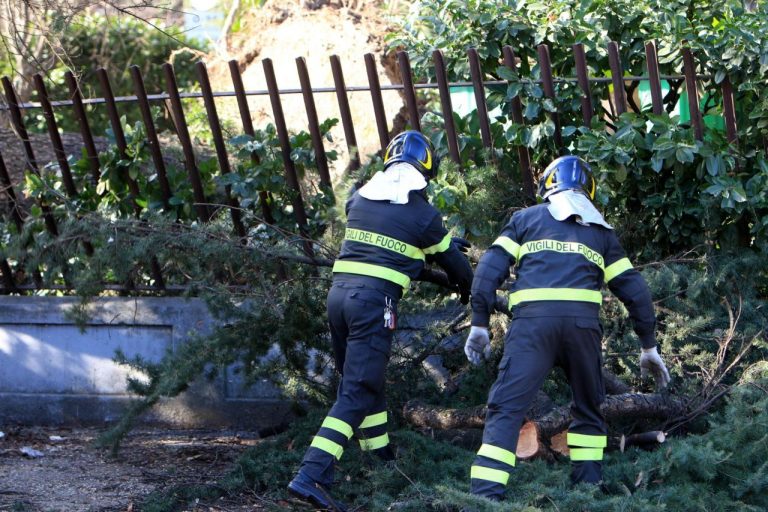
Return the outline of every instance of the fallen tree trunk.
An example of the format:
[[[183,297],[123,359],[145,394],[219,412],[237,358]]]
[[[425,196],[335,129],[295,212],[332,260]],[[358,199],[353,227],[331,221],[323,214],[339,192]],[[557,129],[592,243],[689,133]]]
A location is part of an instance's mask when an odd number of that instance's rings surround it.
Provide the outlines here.
[[[684,400],[664,394],[625,393],[618,395],[608,395],[601,409],[608,423],[619,420],[648,419],[664,420],[678,416],[685,411]],[[454,409],[427,405],[415,400],[405,404],[403,411],[405,419],[414,426],[423,428],[456,429],[483,428],[485,422],[486,406],[481,406],[465,409]],[[561,406],[553,409],[542,416],[528,418],[536,423],[540,438],[548,439],[566,430],[572,419],[569,406]]]
[[[468,409],[456,409],[431,406],[417,400],[411,400],[404,405],[403,414],[406,420],[414,426],[425,428],[446,429],[458,429],[483,428],[485,420],[486,406],[479,406]]]
[[[416,427],[440,429],[458,429],[483,428],[487,409],[485,405],[477,406],[472,408],[458,409],[429,405],[417,400],[411,400],[403,406],[403,415],[408,422]],[[532,418],[543,416],[556,410],[550,398],[543,392],[539,391],[529,409],[527,417]]]

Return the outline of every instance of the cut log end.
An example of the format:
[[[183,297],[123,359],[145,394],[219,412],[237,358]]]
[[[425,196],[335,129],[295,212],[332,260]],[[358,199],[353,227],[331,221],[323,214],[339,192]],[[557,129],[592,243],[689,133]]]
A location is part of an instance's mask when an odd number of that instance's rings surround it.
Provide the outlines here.
[[[551,437],[550,442],[550,447],[554,452],[559,454],[563,456],[570,456],[570,451],[567,442],[567,430],[565,430]]]
[[[527,421],[521,428],[519,435],[516,451],[517,458],[521,460],[527,460],[539,455],[543,448],[539,439],[539,430],[536,424],[531,421]]]

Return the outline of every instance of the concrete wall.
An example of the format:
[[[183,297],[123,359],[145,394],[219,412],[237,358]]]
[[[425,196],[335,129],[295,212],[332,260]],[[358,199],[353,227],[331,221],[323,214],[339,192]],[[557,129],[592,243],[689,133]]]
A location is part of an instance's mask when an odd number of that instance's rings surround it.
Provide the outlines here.
[[[78,299],[66,297],[0,297],[0,424],[69,425],[100,425],[116,421],[131,399],[126,389],[126,377],[145,378],[112,360],[118,348],[129,357],[139,356],[150,361],[159,361],[167,350],[177,348],[193,333],[210,333],[214,322],[203,301],[196,299],[168,298],[100,298],[90,305],[87,325],[83,331],[76,325],[69,312]],[[158,404],[142,419],[145,423],[187,428],[202,427],[223,427],[257,429],[270,428],[289,420],[289,406],[266,381],[246,388],[232,369],[213,381],[202,378],[181,395]]]

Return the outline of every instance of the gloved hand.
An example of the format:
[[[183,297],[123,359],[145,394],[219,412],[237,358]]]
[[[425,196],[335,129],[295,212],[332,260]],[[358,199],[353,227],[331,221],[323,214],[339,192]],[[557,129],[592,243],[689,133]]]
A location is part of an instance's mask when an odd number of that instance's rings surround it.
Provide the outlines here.
[[[452,244],[461,252],[466,254],[471,246],[471,243],[467,240],[463,238],[459,237],[452,237]]]
[[[491,351],[489,335],[487,328],[483,327],[472,326],[468,337],[464,347],[464,351],[469,361],[474,365],[479,365],[483,358],[488,359]]]
[[[650,371],[654,379],[657,391],[666,386],[670,381],[670,375],[661,357],[658,352],[656,347],[648,349],[643,348],[640,356],[641,378],[645,378]]]

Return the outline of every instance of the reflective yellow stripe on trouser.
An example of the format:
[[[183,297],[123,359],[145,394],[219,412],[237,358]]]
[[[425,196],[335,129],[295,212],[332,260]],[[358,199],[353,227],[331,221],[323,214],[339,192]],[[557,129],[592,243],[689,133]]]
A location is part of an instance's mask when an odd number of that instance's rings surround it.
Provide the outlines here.
[[[508,450],[488,444],[483,444],[476,455],[489,458],[506,464],[514,467],[516,462],[516,457],[514,453]]]
[[[362,438],[359,440],[360,446],[362,451],[381,449],[389,444],[389,438],[386,432],[384,434],[369,438]],[[361,430],[369,429],[382,431],[382,429],[375,429],[375,427],[381,427],[386,425],[388,418],[387,411],[383,411],[378,413],[365,417],[360,426]]]
[[[490,481],[498,484],[506,485],[510,476],[508,471],[477,465],[472,465],[470,478]],[[514,453],[508,450],[488,444],[483,444],[478,451],[477,455],[483,457],[506,464],[506,465],[514,467],[516,462],[516,457]]]
[[[363,421],[360,425],[360,429],[365,429],[384,424],[386,423],[388,418],[387,411],[382,411],[382,412],[372,415],[365,417]]]
[[[388,433],[369,439],[360,439],[360,446],[362,451],[374,450],[382,448],[389,444],[389,440]]]
[[[321,428],[328,428],[336,431],[344,435],[349,439],[353,436],[353,430],[351,426],[345,422],[333,417],[329,416],[326,417],[321,426]]]
[[[592,435],[573,433],[567,433],[567,443],[569,447],[571,461],[577,462],[582,461],[599,461],[603,459],[603,455],[604,449],[607,445],[607,436],[603,435]]]
[[[310,446],[317,448],[326,452],[334,456],[337,460],[341,458],[344,450],[342,446],[330,440],[316,434]]]
[[[504,485],[506,485],[510,476],[508,472],[482,466],[473,465],[471,468],[471,472],[470,477],[473,479],[485,480]]]
[[[540,301],[576,301],[602,304],[602,295],[600,291],[594,290],[566,288],[532,288],[530,289],[519,290],[510,294],[509,299],[509,309],[523,302]]]

